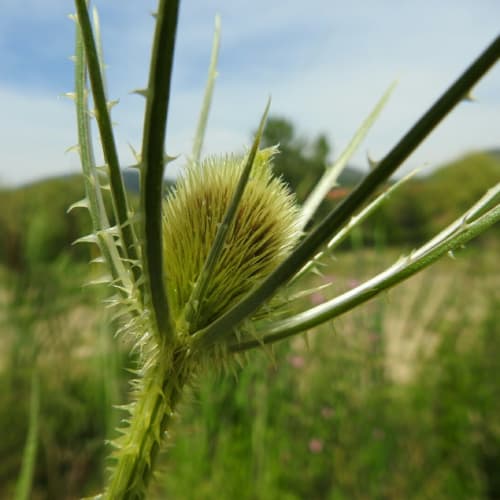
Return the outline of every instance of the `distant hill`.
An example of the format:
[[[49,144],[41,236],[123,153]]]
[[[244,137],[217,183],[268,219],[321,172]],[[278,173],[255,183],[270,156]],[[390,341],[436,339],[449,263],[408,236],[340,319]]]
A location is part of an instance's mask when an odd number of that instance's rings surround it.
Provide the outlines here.
[[[493,149],[492,149],[485,151],[485,153],[494,157],[500,159],[500,148],[495,148]]]
[[[411,180],[371,217],[362,231],[367,244],[375,242],[375,234],[382,235],[386,244],[417,244],[434,235],[475,202],[490,187],[500,181],[500,150],[467,155],[436,170],[426,177]],[[30,261],[48,262],[64,252],[77,259],[89,259],[89,246],[70,244],[78,237],[91,231],[88,214],[83,210],[75,210],[68,214],[67,208],[85,195],[81,175],[72,175],[47,179],[13,189],[0,189],[0,262],[11,268],[23,270]],[[348,191],[364,177],[365,172],[349,166],[340,177],[340,184]],[[139,180],[137,171],[127,168],[123,173],[127,189],[134,195],[139,192]],[[327,204],[339,202],[333,198],[325,202],[325,210],[329,209]]]
[[[381,207],[365,226],[367,232],[380,231],[385,234],[385,240],[393,244],[419,244],[438,233],[470,207],[491,187],[500,181],[500,155],[490,152],[468,154],[435,170],[426,177],[413,179],[391,197],[390,201]],[[492,235],[500,233],[494,230],[489,232]]]

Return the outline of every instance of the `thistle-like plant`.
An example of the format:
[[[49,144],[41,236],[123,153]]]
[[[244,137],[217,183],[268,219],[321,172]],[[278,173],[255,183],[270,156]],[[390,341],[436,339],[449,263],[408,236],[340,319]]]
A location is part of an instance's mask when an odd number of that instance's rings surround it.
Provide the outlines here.
[[[88,208],[94,233],[79,240],[98,244],[101,256],[97,260],[107,270],[104,278],[115,292],[109,301],[123,317],[120,333],[132,339],[139,359],[130,402],[126,408],[130,414],[115,445],[112,467],[103,497],[113,499],[144,499],[155,467],[156,458],[182,393],[201,370],[222,368],[240,353],[295,335],[341,315],[405,279],[477,236],[500,219],[499,186],[494,187],[461,217],[428,242],[366,282],[333,299],[298,313],[290,305],[296,298],[309,292],[300,290],[300,279],[316,269],[323,255],[328,253],[409,178],[404,178],[370,202],[376,191],[436,126],[469,92],[500,56],[500,37],[495,40],[436,102],[381,161],[376,164],[362,182],[315,227],[310,223],[319,205],[380,112],[392,89],[387,91],[334,164],[327,170],[302,207],[272,171],[272,159],[278,148],[258,149],[269,106],[265,110],[251,148],[244,154],[200,158],[215,77],[218,47],[218,21],[216,30],[207,86],[193,149],[183,178],[178,181],[176,188],[165,194],[163,190],[164,169],[171,159],[164,150],[179,0],[159,0],[148,84],[140,93],[146,100],[142,147],[136,155],[141,187],[138,209],[133,210],[125,191],[110,118],[112,103],[106,95],[98,18],[94,10],[92,23],[85,0],[76,0],[75,93],[80,154],[87,197],[74,205]],[[90,122],[95,116],[106,165],[97,167],[93,154]],[[107,214],[104,199],[110,193],[113,213]],[[94,108],[90,112],[88,80]]]

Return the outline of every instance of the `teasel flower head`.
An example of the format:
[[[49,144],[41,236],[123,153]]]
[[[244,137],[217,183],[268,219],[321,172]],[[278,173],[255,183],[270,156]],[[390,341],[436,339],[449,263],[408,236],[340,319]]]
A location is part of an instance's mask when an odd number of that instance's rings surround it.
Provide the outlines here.
[[[199,279],[218,230],[228,209],[246,161],[246,155],[212,156],[199,164],[193,163],[187,167],[185,174],[167,198],[164,209],[163,236],[164,264],[167,278],[166,287],[176,325],[179,331],[191,333],[208,325],[231,307],[261,281],[289,254],[300,236],[300,212],[294,196],[282,180],[272,173],[272,158],[277,152],[277,146],[261,150],[257,153],[249,180],[246,186],[201,303],[193,304],[196,310],[190,321],[186,322],[186,306]]]

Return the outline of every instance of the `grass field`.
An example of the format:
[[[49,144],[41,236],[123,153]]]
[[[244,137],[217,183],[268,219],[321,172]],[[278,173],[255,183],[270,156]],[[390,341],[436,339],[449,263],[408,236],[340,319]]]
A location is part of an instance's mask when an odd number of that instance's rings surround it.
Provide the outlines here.
[[[443,261],[399,287],[329,325],[268,351],[253,352],[240,364],[235,363],[233,374],[201,375],[181,406],[168,452],[162,458],[164,472],[156,482],[157,498],[194,499],[333,499],[414,498],[487,499],[500,498],[500,367],[498,241],[491,238],[487,246],[471,248]],[[27,433],[33,372],[40,383],[40,409],[38,415],[38,440],[33,499],[68,499],[98,492],[103,480],[104,438],[112,436],[122,414],[111,406],[126,402],[128,371],[134,364],[120,340],[112,337],[107,311],[101,305],[103,291],[79,287],[88,272],[63,259],[18,278],[4,270],[0,275],[1,330],[0,373],[0,498],[11,498],[19,472]],[[340,253],[322,272],[335,280],[332,287],[307,299],[314,303],[353,286],[398,258],[397,250]]]

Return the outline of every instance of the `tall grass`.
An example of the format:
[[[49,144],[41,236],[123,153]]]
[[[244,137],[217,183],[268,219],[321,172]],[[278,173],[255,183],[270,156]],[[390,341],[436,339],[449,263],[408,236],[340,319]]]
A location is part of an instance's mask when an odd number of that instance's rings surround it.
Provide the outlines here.
[[[496,472],[500,465],[499,402],[499,365],[500,347],[497,329],[500,302],[496,258],[499,242],[491,239],[486,250],[473,249],[441,263],[404,284],[398,292],[391,292],[336,322],[275,349],[272,356],[262,350],[252,353],[232,377],[207,373],[199,377],[183,403],[172,429],[172,443],[160,461],[160,470],[168,472],[154,486],[149,498],[265,498],[413,498],[494,499],[500,491]],[[40,305],[15,303],[4,285],[15,283],[2,272],[2,337],[0,419],[5,430],[0,441],[0,497],[9,498],[13,495],[27,433],[32,362],[28,355],[34,343],[44,348],[36,363],[42,388],[39,417],[39,440],[32,497],[58,500],[74,498],[102,487],[105,455],[104,439],[110,436],[120,412],[110,406],[122,401],[129,376],[123,366],[134,366],[126,354],[127,347],[115,344],[97,305],[101,299],[94,293],[78,293],[68,300],[68,291],[74,287],[64,266],[51,275],[59,290],[52,288],[52,296],[60,307],[49,315]],[[394,258],[390,250],[344,252],[324,271],[335,285],[321,292],[329,296],[351,287]],[[31,320],[16,327],[20,312],[31,313]],[[305,300],[316,302],[325,298],[315,295]],[[455,291],[468,289],[467,295]]]
[[[496,472],[500,466],[500,434],[496,423],[500,415],[498,396],[500,390],[498,357],[500,346],[496,325],[498,321],[498,276],[494,277],[496,244],[483,258],[481,274],[471,275],[471,263],[462,254],[457,262],[441,262],[432,270],[410,280],[398,290],[311,334],[308,340],[298,338],[289,346],[279,346],[272,359],[264,353],[254,353],[234,378],[212,376],[202,380],[182,411],[173,446],[166,453],[165,495],[174,498],[288,498],[333,498],[337,499],[406,498],[497,498],[499,485]],[[349,287],[388,258],[371,252],[357,252],[351,255],[340,255],[337,263],[329,269],[339,288]],[[443,288],[438,303],[428,291]],[[473,299],[454,292],[466,287]]]
[[[123,399],[126,383],[122,368],[126,355],[117,350],[108,326],[110,322],[107,313],[96,313],[96,304],[105,296],[95,290],[82,289],[81,281],[89,278],[88,266],[80,266],[64,256],[53,263],[32,263],[24,274],[2,269],[0,275],[0,294],[2,298],[0,312],[1,349],[0,354],[0,420],[2,427],[0,443],[0,498],[14,498],[15,479],[21,473],[16,498],[74,498],[82,494],[87,483],[101,484],[104,466],[105,440],[116,426],[118,415],[112,407]]]

